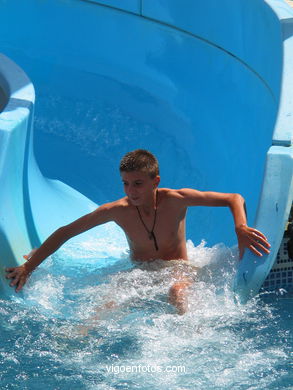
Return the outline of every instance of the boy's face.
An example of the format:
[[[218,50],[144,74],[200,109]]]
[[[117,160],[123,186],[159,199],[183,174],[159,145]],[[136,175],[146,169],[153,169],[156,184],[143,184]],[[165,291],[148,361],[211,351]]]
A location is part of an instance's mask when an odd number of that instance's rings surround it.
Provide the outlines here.
[[[147,174],[143,172],[136,171],[134,172],[122,172],[121,175],[124,186],[124,190],[130,201],[134,206],[139,206],[152,203],[154,198],[154,192],[158,186],[161,177],[157,176],[153,179]]]

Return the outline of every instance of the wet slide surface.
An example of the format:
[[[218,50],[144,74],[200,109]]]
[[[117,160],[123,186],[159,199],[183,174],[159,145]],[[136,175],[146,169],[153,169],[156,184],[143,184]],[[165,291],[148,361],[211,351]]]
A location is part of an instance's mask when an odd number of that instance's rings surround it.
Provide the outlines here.
[[[92,210],[98,205],[124,195],[117,165],[126,151],[141,147],[149,149],[157,155],[161,166],[162,186],[178,188],[182,187],[242,193],[247,201],[249,221],[265,232],[274,243],[280,241],[283,228],[279,228],[287,218],[291,180],[291,140],[289,132],[281,132],[276,124],[280,119],[282,52],[280,21],[265,1],[237,2],[232,9],[225,0],[219,10],[214,2],[196,9],[178,10],[175,1],[146,2],[130,1],[119,11],[115,2],[33,1],[17,5],[19,13],[15,14],[15,1],[1,4],[1,13],[20,27],[16,31],[8,24],[1,24],[0,51],[17,63],[30,76],[22,78],[22,69],[14,69],[11,99],[1,117],[1,153],[0,157],[1,203],[1,263],[11,265],[22,262],[22,255],[41,242],[58,227]],[[227,209],[192,208],[187,220],[188,255],[193,265],[200,267],[197,282],[191,289],[189,314],[179,317],[166,299],[172,276],[170,269],[156,262],[152,268],[136,267],[129,261],[125,236],[115,224],[106,224],[68,242],[35,272],[21,295],[15,295],[2,277],[1,322],[1,355],[4,363],[0,381],[7,388],[38,388],[42,382],[50,389],[67,389],[120,388],[241,389],[245,385],[259,389],[290,388],[291,300],[289,296],[262,294],[242,306],[235,302],[233,287],[239,268],[232,217]],[[1,74],[14,66],[7,58],[1,57]],[[246,255],[240,277],[255,259]],[[264,188],[286,171],[283,182],[274,181],[271,193]],[[226,30],[218,15],[229,15]],[[127,372],[125,367],[140,366],[141,372]],[[287,28],[285,44],[290,43],[290,28]],[[247,299],[249,289],[245,284],[242,296]],[[114,307],[105,308],[109,301],[115,301]],[[18,31],[22,31],[22,43],[20,47]],[[242,19],[250,22],[243,26]]]

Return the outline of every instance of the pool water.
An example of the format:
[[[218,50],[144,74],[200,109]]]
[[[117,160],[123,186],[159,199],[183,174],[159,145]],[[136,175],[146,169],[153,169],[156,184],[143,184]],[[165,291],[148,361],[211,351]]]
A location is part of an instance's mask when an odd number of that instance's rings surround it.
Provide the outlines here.
[[[208,248],[203,240],[197,247],[188,240],[188,252],[191,263],[199,267],[198,280],[189,292],[189,312],[180,316],[168,302],[167,295],[172,279],[169,267],[136,267],[128,259],[125,239],[115,225],[109,224],[109,239],[99,239],[94,229],[68,242],[36,270],[22,293],[12,298],[1,299],[0,310],[1,322],[0,373],[1,389],[79,389],[140,389],[144,390],[195,389],[252,389],[292,389],[293,378],[292,367],[292,296],[283,290],[258,296],[246,305],[239,305],[232,295],[231,288],[237,261],[237,250],[220,245]]]

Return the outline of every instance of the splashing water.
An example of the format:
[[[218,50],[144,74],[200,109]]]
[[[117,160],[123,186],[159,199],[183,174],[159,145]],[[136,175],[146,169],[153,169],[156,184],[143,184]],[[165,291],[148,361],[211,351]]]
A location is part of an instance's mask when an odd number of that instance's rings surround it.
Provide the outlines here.
[[[189,311],[183,316],[178,315],[167,299],[168,290],[172,282],[172,267],[162,267],[160,262],[154,262],[151,267],[134,266],[128,258],[124,238],[110,225],[107,238],[96,239],[94,232],[89,232],[77,241],[71,240],[34,272],[22,296],[1,300],[0,310],[1,326],[1,389],[114,389],[260,389],[291,389],[292,379],[290,353],[292,338],[290,331],[290,322],[292,318],[292,301],[291,297],[272,294],[255,298],[243,307],[235,302],[231,289],[237,258],[237,251],[221,245],[208,248],[204,241],[196,247],[188,240],[188,252],[191,264],[200,268],[196,282],[189,290]]]

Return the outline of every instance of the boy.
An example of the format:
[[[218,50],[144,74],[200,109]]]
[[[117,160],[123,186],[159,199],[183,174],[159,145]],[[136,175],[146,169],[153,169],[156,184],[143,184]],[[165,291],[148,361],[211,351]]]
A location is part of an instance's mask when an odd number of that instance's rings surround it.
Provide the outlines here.
[[[165,188],[158,188],[160,181],[158,162],[154,156],[146,150],[139,149],[125,154],[120,164],[120,171],[126,196],[116,201],[102,205],[94,211],[55,231],[37,250],[33,251],[29,261],[18,267],[6,269],[8,279],[12,279],[11,286],[16,286],[16,291],[20,290],[26,282],[30,273],[46,258],[56,251],[59,247],[69,239],[87,230],[110,221],[116,222],[125,232],[129,244],[131,260],[148,261],[159,259],[166,261],[179,260],[184,263],[187,259],[185,231],[185,223],[187,207],[192,206],[225,206],[229,207],[233,215],[238,242],[240,258],[242,258],[245,248],[249,249],[258,256],[262,256],[261,251],[268,253],[270,245],[264,235],[260,232],[247,226],[244,200],[242,196],[237,194],[210,192],[203,192],[191,189],[184,189],[176,190]],[[177,271],[176,281],[171,287],[169,293],[169,300],[177,308],[179,313],[184,313],[187,307],[186,290],[191,283],[191,278]]]

